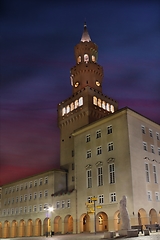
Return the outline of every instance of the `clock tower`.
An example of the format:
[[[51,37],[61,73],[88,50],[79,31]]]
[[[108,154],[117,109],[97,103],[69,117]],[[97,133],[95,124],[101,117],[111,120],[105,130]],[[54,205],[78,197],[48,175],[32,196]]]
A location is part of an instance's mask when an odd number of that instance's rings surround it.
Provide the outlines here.
[[[97,63],[98,57],[98,47],[91,39],[88,32],[87,27],[85,22],[83,33],[80,42],[76,45],[74,49],[76,62],[75,66],[71,68],[70,74],[70,78],[72,87],[72,95],[67,99],[58,104],[58,125],[60,129],[60,165],[68,171],[68,185],[69,189],[74,188],[74,144],[73,140],[72,133],[79,128],[87,125],[101,118],[113,113],[118,109],[118,105],[116,101],[102,94],[103,68]]]

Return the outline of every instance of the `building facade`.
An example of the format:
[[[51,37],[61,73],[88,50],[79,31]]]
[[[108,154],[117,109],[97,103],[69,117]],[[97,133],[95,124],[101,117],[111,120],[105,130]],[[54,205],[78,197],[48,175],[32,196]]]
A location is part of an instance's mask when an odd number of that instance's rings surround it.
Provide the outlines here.
[[[160,134],[160,126],[152,121],[128,108],[118,110],[118,105],[116,101],[102,93],[103,69],[97,62],[98,46],[92,42],[85,23],[84,29],[80,43],[75,46],[75,54],[76,64],[71,70],[71,75],[72,95],[58,105],[58,125],[60,129],[60,170],[53,170],[11,183],[1,187],[0,192],[0,205],[1,209],[0,232],[0,237],[33,236],[40,236],[52,231],[56,234],[78,233],[87,231],[89,232],[114,230],[116,231],[120,229],[121,221],[119,210],[119,202],[124,194],[127,198],[127,206],[131,222],[131,225],[143,225],[156,222],[160,223]]]

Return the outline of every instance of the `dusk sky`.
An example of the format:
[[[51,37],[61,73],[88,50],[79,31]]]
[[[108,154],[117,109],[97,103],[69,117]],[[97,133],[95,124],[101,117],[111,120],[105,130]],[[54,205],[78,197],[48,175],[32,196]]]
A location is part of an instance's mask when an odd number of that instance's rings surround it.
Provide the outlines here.
[[[74,46],[79,43],[82,35],[84,21],[86,20],[89,33],[92,41],[99,46],[98,63],[104,68],[103,93],[119,102],[119,108],[127,106],[141,114],[160,124],[160,1],[150,0],[129,1],[117,0],[92,1],[60,0],[0,0],[0,46],[1,78],[0,93],[1,97],[0,116],[0,185],[51,169],[59,167],[59,130],[57,126],[57,107],[58,103],[68,98],[72,93],[72,88],[70,84],[70,68],[75,65],[74,52]]]

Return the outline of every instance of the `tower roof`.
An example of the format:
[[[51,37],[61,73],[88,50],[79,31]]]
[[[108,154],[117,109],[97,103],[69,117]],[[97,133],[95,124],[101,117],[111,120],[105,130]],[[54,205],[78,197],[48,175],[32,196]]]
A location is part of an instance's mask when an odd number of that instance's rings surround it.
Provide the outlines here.
[[[91,41],[91,39],[88,32],[86,22],[84,24],[84,28],[83,33],[81,38],[81,42],[83,42],[87,41],[87,42]]]

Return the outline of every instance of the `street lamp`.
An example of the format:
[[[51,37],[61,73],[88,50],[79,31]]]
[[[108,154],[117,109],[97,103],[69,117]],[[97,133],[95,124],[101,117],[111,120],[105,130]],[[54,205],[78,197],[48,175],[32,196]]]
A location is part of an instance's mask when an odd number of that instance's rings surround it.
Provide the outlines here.
[[[47,238],[51,229],[50,228],[51,225],[50,222],[49,214],[50,215],[49,213],[53,212],[53,206],[49,204],[45,204],[44,206],[44,210],[48,211],[47,212],[47,227],[46,232],[46,236]]]

